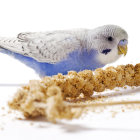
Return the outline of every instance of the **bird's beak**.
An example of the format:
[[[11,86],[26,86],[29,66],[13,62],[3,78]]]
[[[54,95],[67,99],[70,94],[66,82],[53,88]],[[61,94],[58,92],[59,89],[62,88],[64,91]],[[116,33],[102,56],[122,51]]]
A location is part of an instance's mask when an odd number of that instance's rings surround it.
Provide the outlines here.
[[[119,55],[124,54],[124,57],[127,53],[128,48],[127,45],[123,46],[118,46],[118,53]]]

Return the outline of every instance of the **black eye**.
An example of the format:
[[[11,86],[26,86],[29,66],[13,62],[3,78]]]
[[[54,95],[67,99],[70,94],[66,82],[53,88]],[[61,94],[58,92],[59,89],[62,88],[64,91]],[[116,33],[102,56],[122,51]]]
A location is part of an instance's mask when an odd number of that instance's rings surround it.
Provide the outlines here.
[[[110,35],[107,39],[109,40],[107,41],[113,41],[113,39]]]
[[[112,49],[106,49],[101,52],[106,55],[111,51],[111,50]]]

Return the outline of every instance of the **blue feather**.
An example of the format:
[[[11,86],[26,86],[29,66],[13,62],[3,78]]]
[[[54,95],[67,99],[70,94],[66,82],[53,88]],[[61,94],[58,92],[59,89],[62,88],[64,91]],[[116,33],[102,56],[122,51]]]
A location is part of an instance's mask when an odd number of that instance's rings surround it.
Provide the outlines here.
[[[15,58],[19,60],[23,63],[32,68],[42,77],[48,75],[46,76],[50,76],[58,74],[58,73],[67,74],[67,72],[73,70],[78,72],[86,69],[93,70],[100,67],[101,67],[105,66],[101,64],[96,60],[98,52],[94,50],[86,51],[88,50],[83,50],[80,52],[77,50],[69,54],[69,56],[64,60],[60,62],[53,64],[51,64],[43,62],[39,62],[34,59],[30,57],[25,56],[20,54],[9,51],[9,50],[4,49],[0,52],[2,52],[9,55],[14,57]]]

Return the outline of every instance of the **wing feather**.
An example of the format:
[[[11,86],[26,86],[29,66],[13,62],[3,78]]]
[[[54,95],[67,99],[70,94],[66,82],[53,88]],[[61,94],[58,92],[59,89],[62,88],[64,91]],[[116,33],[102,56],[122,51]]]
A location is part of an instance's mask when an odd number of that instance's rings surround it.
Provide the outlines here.
[[[14,44],[12,39],[12,43],[8,42],[2,43],[0,39],[0,46],[2,46],[2,47],[29,57],[31,57],[40,62],[55,63],[56,63],[66,58],[67,58],[68,54],[75,50],[80,49],[80,41],[72,34],[65,32],[61,32],[57,31],[55,32],[37,33],[20,33],[17,38],[16,40],[17,44]]]

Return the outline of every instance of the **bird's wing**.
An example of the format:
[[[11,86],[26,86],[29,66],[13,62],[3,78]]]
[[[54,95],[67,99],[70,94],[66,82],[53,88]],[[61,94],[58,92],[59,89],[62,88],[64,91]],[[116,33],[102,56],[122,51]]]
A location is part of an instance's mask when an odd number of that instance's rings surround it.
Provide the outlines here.
[[[33,39],[38,38],[42,38],[47,36],[52,35],[59,33],[69,33],[69,31],[57,30],[58,31],[55,31],[51,32],[53,31],[47,32],[23,32],[18,34],[17,38],[24,41]]]
[[[60,30],[52,31],[48,32],[50,31],[46,32],[23,32],[18,34],[17,38],[21,39],[22,40],[29,40],[35,38],[43,37],[51,35],[60,34],[60,33],[63,34],[72,34],[70,35],[77,34],[82,32],[86,32],[88,30],[86,29],[73,29],[71,30]]]
[[[68,33],[60,32],[51,32],[49,33],[23,33],[19,34],[16,40],[14,41],[18,44],[14,44],[13,41],[8,41],[9,43],[9,45],[6,41],[5,45],[1,43],[1,39],[0,42],[0,46],[1,46],[14,52],[19,53],[26,56],[31,57],[40,62],[56,63],[64,59],[68,56],[68,54],[77,49],[80,49],[80,41],[73,35]],[[7,47],[6,44],[6,42],[7,43]],[[11,44],[13,45],[10,45]]]

